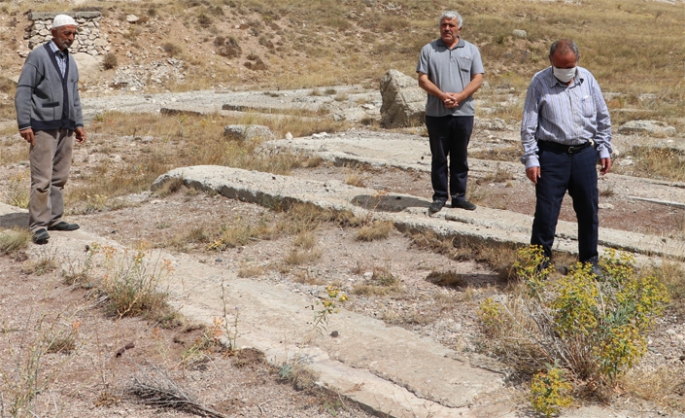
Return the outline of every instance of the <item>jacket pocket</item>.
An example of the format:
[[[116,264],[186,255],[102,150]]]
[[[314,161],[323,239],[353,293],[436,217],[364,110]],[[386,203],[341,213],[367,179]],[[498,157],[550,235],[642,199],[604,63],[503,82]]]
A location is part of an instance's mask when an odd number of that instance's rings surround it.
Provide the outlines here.
[[[49,103],[46,103],[42,104],[42,108],[54,108],[59,106],[61,104],[58,102],[53,102]]]

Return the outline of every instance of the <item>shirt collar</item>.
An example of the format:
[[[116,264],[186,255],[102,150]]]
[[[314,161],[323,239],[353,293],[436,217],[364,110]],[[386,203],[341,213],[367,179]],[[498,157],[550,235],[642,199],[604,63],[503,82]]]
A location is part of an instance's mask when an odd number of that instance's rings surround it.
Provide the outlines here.
[[[455,45],[453,49],[459,48],[463,48],[465,45],[465,41],[461,38],[459,38],[459,40],[457,44]],[[449,49],[442,39],[440,37],[438,40],[438,44],[441,45],[446,48]]]
[[[53,40],[52,39],[49,43],[49,45],[52,51],[57,55],[62,54],[66,55],[68,51],[66,48],[65,51],[60,51],[59,49]]]

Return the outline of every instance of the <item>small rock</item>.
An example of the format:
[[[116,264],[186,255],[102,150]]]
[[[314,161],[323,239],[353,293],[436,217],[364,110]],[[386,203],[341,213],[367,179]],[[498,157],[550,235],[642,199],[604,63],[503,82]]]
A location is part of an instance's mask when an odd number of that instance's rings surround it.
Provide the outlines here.
[[[290,140],[294,139],[293,138],[293,135],[289,132],[287,132],[285,136],[285,139]]]
[[[138,22],[139,18],[135,15],[131,14],[129,15],[127,15],[126,19],[128,23],[129,23],[133,24]]]
[[[524,39],[527,38],[527,32],[524,30],[516,29],[512,31],[512,35],[516,36],[516,37]]]
[[[647,134],[653,136],[673,136],[677,133],[674,127],[666,125],[664,122],[652,120],[633,120],[625,123],[619,127],[618,131],[619,133],[628,135],[633,134]]]
[[[239,124],[235,125],[227,125],[224,129],[224,136],[232,139],[244,141],[249,141],[256,138],[269,139],[274,138],[274,134],[267,126],[259,125],[248,125]]]
[[[622,159],[624,160],[619,160],[618,163],[621,166],[629,166],[633,164],[634,164],[633,160],[629,159]]]
[[[607,203],[601,203],[597,206],[601,209],[607,209],[609,210],[614,209],[614,205]]]

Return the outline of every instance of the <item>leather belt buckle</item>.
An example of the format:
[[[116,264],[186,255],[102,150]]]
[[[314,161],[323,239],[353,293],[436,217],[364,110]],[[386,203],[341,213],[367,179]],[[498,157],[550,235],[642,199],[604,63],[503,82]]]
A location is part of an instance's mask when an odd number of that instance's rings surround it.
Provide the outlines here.
[[[573,154],[581,151],[588,147],[589,143],[590,142],[586,142],[586,143],[580,145],[574,146],[568,146],[567,152],[570,154]]]

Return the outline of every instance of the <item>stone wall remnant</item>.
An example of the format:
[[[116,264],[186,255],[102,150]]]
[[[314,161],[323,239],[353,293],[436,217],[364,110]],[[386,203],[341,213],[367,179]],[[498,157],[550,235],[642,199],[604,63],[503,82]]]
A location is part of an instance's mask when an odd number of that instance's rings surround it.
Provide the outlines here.
[[[84,53],[94,56],[101,56],[108,52],[110,48],[107,35],[100,32],[100,21],[102,17],[100,12],[91,12],[70,12],[64,13],[69,15],[75,19],[79,26],[77,35],[75,41],[69,49],[71,53]],[[24,39],[28,41],[28,48],[32,50],[37,47],[52,39],[51,31],[50,30],[54,17],[60,13],[38,12],[31,12],[28,16],[31,23],[25,30]]]

